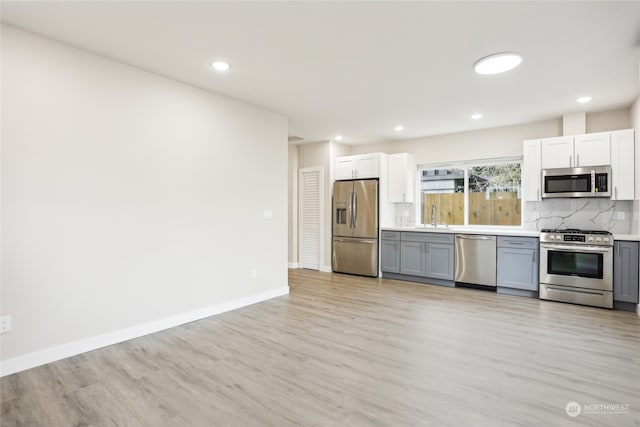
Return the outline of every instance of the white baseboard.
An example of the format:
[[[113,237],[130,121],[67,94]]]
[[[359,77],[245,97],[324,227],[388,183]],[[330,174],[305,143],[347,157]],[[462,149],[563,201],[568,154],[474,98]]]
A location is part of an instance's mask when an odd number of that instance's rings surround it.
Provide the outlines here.
[[[196,310],[171,317],[100,335],[60,345],[0,362],[0,377],[8,375],[79,354],[153,333],[222,313],[240,308],[281,296],[289,294],[289,288],[286,286],[231,301]]]
[[[324,272],[332,272],[332,270],[331,266],[321,266],[319,269],[319,271]]]
[[[294,262],[290,262],[289,264],[288,262],[288,268],[291,269],[296,269],[300,268],[299,263],[295,262],[294,264]]]

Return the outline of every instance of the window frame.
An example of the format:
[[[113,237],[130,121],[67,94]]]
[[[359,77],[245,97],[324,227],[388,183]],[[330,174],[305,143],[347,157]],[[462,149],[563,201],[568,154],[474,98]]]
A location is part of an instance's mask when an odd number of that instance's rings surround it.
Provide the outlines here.
[[[416,226],[428,228],[431,225],[422,223],[422,171],[430,169],[462,169],[464,172],[464,225],[447,225],[451,228],[486,229],[519,230],[523,229],[524,213],[524,201],[522,195],[522,172],[523,156],[514,156],[510,157],[505,157],[450,162],[425,163],[417,165],[416,192],[417,190],[416,200],[418,200],[415,209]],[[516,163],[520,165],[520,208],[521,212],[520,225],[497,225],[469,224],[469,168],[476,166],[493,166],[511,163]]]

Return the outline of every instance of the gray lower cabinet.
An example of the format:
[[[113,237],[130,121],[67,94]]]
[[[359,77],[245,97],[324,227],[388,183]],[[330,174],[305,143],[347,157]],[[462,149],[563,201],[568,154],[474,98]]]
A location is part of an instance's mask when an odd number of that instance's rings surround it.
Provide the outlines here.
[[[454,276],[454,246],[450,244],[432,243],[426,243],[426,255],[425,276],[427,277],[446,280],[453,280]]]
[[[539,246],[537,238],[525,237],[498,236],[497,247],[497,286],[498,292],[507,293],[515,293],[519,295],[536,296],[539,285]]]
[[[403,274],[419,276],[426,276],[426,271],[425,260],[426,262],[424,243],[416,242],[403,242],[401,244],[400,258],[401,262],[400,269],[400,273]]]
[[[388,240],[381,240],[381,271],[385,272],[396,273],[400,273],[400,256],[401,252],[400,247],[400,241]]]
[[[425,283],[443,284],[452,285],[446,281],[453,281],[454,273],[454,254],[453,235],[440,233],[408,232],[400,232],[399,275],[404,276],[409,280],[417,280],[411,278],[418,277],[424,279]],[[393,247],[389,244],[388,255],[383,253],[383,257],[387,256],[391,257]],[[383,269],[382,272],[395,273],[392,269]]]
[[[381,247],[381,271],[389,273],[400,273],[400,256],[401,252],[400,245],[400,232],[392,231],[382,231],[380,243]]]
[[[616,301],[619,302],[638,304],[639,288],[639,243],[630,241],[614,241],[614,266],[613,277],[614,281],[613,292],[614,306]]]

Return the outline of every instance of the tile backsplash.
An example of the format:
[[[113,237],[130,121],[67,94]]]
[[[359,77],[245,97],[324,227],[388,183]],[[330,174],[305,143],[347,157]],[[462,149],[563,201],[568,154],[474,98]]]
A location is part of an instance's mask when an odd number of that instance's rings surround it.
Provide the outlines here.
[[[578,198],[574,199],[547,199],[540,202],[524,202],[523,228],[530,230],[540,230],[546,228],[574,228],[590,230],[604,230],[620,234],[629,234],[632,230],[632,221],[634,217],[634,205],[632,201],[613,201],[606,199]]]
[[[414,226],[416,225],[416,221],[415,214],[416,216],[415,205],[412,203],[394,203],[395,212],[394,213],[394,226],[399,227]]]
[[[617,234],[639,234],[638,226],[640,222],[639,203],[631,201],[613,201],[606,199],[577,198],[575,199],[565,198],[547,199],[540,202],[524,202],[523,211],[523,229],[527,230],[538,231],[545,228],[574,228],[592,230],[605,230]],[[416,208],[414,203],[394,203],[394,226],[400,227],[405,226],[414,226],[416,222]],[[621,214],[625,218],[621,220]]]

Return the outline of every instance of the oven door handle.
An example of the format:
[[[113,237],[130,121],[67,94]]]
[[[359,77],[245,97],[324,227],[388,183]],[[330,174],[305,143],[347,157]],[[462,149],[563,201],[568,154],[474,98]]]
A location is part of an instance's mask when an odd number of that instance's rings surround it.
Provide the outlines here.
[[[585,252],[600,253],[604,254],[612,252],[613,248],[608,246],[606,250],[601,247],[593,246],[573,246],[569,247],[561,245],[540,244],[541,248],[545,249],[549,249],[558,250],[569,252]]]

